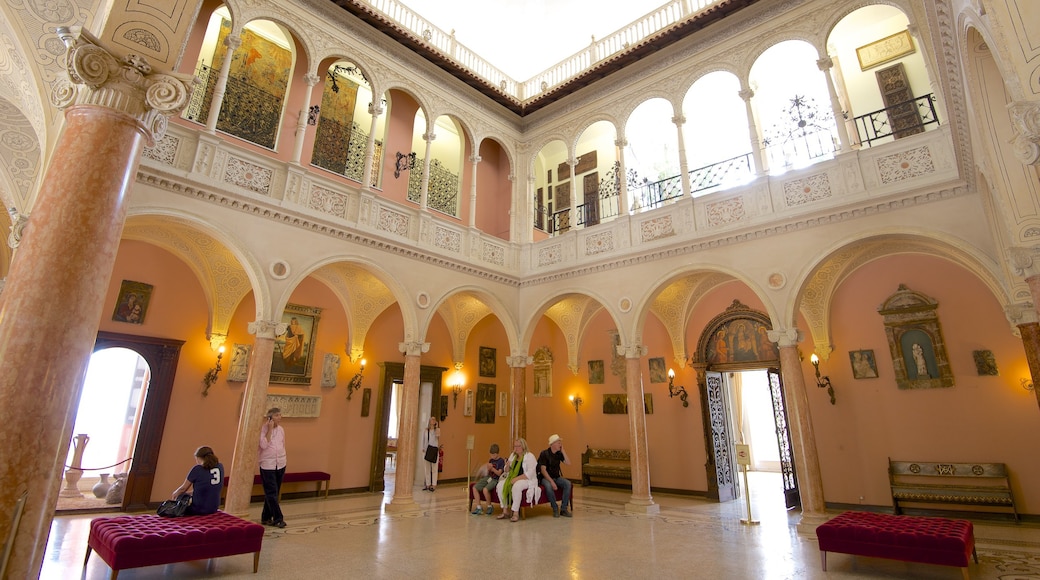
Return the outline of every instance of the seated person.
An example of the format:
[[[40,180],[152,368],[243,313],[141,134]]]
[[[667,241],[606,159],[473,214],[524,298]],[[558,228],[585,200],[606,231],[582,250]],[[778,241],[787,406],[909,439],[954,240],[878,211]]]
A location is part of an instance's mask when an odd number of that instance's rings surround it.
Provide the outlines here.
[[[572,483],[562,476],[561,463],[570,465],[569,459],[563,448],[562,440],[559,435],[555,434],[549,437],[549,447],[541,452],[538,461],[538,467],[541,485],[548,498],[552,508],[554,517],[572,517],[572,512],[568,509],[569,505]],[[557,488],[562,489],[562,506],[557,506],[556,493]]]
[[[537,460],[529,450],[526,440],[518,437],[514,442],[513,452],[506,461],[506,468],[499,480],[497,491],[503,511],[496,519],[504,519],[509,517],[511,522],[517,522],[519,518],[519,511],[525,491],[528,495],[530,504],[536,504],[540,498],[541,490],[537,484]]]
[[[224,478],[224,468],[210,447],[202,446],[196,450],[195,457],[196,465],[192,467],[183,484],[173,492],[172,499],[176,500],[180,495],[191,490],[192,494],[192,503],[185,515],[205,515],[215,513],[219,508]]]
[[[505,463],[505,459],[499,456],[500,449],[497,443],[492,443],[489,450],[490,457],[486,466],[487,474],[476,481],[473,487],[473,499],[477,501],[477,508],[471,513],[474,515],[480,515],[484,513],[491,515],[493,511],[493,507],[491,503],[490,494],[491,490],[496,488],[500,476],[504,469]]]

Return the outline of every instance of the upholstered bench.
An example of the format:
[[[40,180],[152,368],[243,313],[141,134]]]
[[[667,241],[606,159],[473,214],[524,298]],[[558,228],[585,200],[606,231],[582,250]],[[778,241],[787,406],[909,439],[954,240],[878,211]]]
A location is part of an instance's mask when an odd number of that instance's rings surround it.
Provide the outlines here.
[[[214,558],[238,554],[253,553],[253,572],[257,573],[264,526],[219,511],[211,515],[170,518],[153,515],[131,515],[108,518],[98,518],[91,521],[84,568],[93,549],[112,569],[112,580],[116,579],[120,570],[140,567]]]
[[[592,477],[632,481],[631,469],[631,458],[630,451],[626,449],[595,449],[587,446],[586,451],[582,453],[581,460],[582,486],[590,486]]]
[[[822,571],[827,571],[826,555],[830,552],[922,563],[961,567],[964,578],[969,578],[968,568],[970,555],[978,563],[974,545],[973,526],[970,521],[935,517],[907,516],[864,512],[845,512],[816,528],[821,556]]]
[[[317,486],[316,495],[321,493],[324,488],[324,498],[328,498],[331,476],[329,473],[320,471],[309,471],[305,472],[286,472],[283,477],[283,484],[288,483],[297,483],[316,482]],[[254,477],[253,485],[256,486],[262,485],[262,477],[257,473]],[[224,477],[224,490],[226,491],[229,481],[229,477]],[[281,498],[281,489],[279,495],[279,501]]]
[[[526,490],[522,501],[520,509],[520,517],[525,519],[525,515],[524,508],[550,503],[548,497],[544,492],[544,487],[539,497],[537,504],[533,504],[528,501]],[[489,495],[493,505],[500,505],[500,500],[497,493],[497,488],[489,488]],[[469,501],[469,506],[468,511],[472,512],[474,500],[473,497],[473,489],[475,482],[469,483],[469,491],[468,495]],[[555,493],[558,506],[562,505],[563,495],[563,490],[558,488]],[[568,500],[568,505],[572,510],[574,505],[573,498],[573,487],[572,485],[570,496]]]

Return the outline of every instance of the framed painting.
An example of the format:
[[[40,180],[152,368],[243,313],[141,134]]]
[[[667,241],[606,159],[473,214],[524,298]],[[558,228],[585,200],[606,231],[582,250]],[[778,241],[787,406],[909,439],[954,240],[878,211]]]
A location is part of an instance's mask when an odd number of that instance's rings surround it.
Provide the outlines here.
[[[446,419],[448,412],[448,395],[440,395],[440,416],[439,420],[442,422]]]
[[[496,354],[497,352],[495,348],[481,346],[479,349],[479,376],[494,378],[497,376],[497,365]]]
[[[974,350],[973,357],[976,367],[978,376],[998,376],[999,374],[995,358],[991,350]]]
[[[873,350],[867,349],[863,350],[850,351],[849,355],[854,379],[861,379],[878,378],[875,355]]]
[[[627,414],[627,394],[604,394],[602,410],[603,414]]]
[[[290,304],[286,305],[281,322],[285,324],[285,331],[276,337],[274,348],[270,379],[271,383],[306,385],[311,384],[311,374],[314,352],[314,346],[321,309],[312,307]]]
[[[364,388],[363,392],[361,410],[361,417],[368,417],[370,413],[371,395],[372,392],[371,388]]]
[[[477,388],[475,414],[475,424],[493,424],[495,421],[496,385],[484,383],[478,383]]]
[[[589,384],[605,384],[604,365],[604,360],[592,360],[588,361],[589,377]]]
[[[552,397],[552,368],[553,358],[551,352],[548,348],[543,346],[536,351],[533,360],[533,376],[534,380],[533,391],[533,397]]]
[[[251,353],[252,345],[234,343],[227,377],[228,382],[244,382],[247,378],[248,364]]]
[[[508,407],[508,400],[507,393],[504,391],[498,393],[498,416],[503,417],[507,415]]]
[[[134,324],[142,324],[149,304],[153,289],[152,285],[136,281],[122,280],[112,320],[122,322]]]
[[[463,416],[468,417],[473,416],[474,402],[474,394],[472,389],[467,389],[465,396]]]
[[[663,357],[657,357],[648,359],[649,369],[649,379],[650,383],[663,383],[667,382],[667,376],[665,366],[665,361]]]

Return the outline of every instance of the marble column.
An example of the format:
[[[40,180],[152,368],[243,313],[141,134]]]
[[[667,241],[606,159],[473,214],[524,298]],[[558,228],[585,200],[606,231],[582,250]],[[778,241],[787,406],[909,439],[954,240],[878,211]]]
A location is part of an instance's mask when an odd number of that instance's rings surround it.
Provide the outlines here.
[[[577,208],[579,204],[579,184],[575,174],[575,170],[577,162],[576,158],[569,158],[566,162],[570,169],[571,182],[570,189],[570,205],[568,213],[568,218],[569,222],[567,231],[578,228],[578,215]]]
[[[368,109],[372,117],[366,150],[364,165],[362,189],[372,191],[372,175],[375,168],[373,167],[375,155],[375,149],[376,133],[378,126],[378,117],[382,115],[384,111],[383,107],[375,103],[370,103]]]
[[[469,159],[471,163],[471,176],[470,199],[470,203],[468,221],[468,227],[475,228],[476,211],[477,203],[477,168],[482,159],[479,155],[472,155]]]
[[[628,144],[625,139],[620,138],[615,141],[616,153],[616,157],[618,164],[618,177],[619,215],[624,216],[630,215],[631,211],[631,203],[628,197],[628,192],[626,172],[627,172],[624,157],[624,147]]]
[[[400,410],[399,431],[398,436],[397,467],[394,478],[394,496],[385,506],[386,512],[417,511],[419,507],[414,500],[413,491],[416,476],[415,469],[419,428],[418,424],[421,362],[421,354],[429,350],[429,343],[415,342],[401,342],[398,348],[405,356],[403,383],[399,400]]]
[[[798,487],[801,502],[802,516],[797,526],[800,533],[811,535],[815,534],[815,527],[826,520],[823,488],[818,455],[803,370],[797,347],[799,331],[790,328],[788,332],[770,331],[769,339],[778,341],[784,392]]]
[[[625,356],[626,372],[626,391],[628,403],[628,413],[632,479],[632,496],[625,506],[626,511],[648,514],[659,513],[659,506],[654,503],[650,491],[648,447],[645,410],[643,404],[643,390],[641,370],[641,360],[647,353],[647,347],[643,345],[617,345],[618,354]]]
[[[522,352],[514,352],[512,356],[507,357],[506,361],[510,368],[511,382],[511,392],[510,427],[509,433],[511,442],[517,438],[526,438],[526,368],[533,362],[533,358]]]
[[[1040,406],[1040,388],[1036,388],[1040,383],[1040,324],[1034,321],[1018,325],[1023,345],[1030,374],[1030,380],[1034,386],[1033,391]]]
[[[52,95],[53,105],[65,109],[65,127],[57,139],[17,254],[7,277],[0,313],[0,359],[6,369],[0,380],[0,447],[4,450],[0,470],[0,547],[11,543],[5,578],[33,578],[38,577],[61,482],[78,392],[95,341],[127,211],[128,200],[143,147],[164,136],[169,115],[177,114],[188,103],[193,77],[153,71],[144,59],[134,55],[118,58],[85,30],[58,28],[58,35],[68,49],[65,61],[69,79],[56,82]]]
[[[768,170],[768,165],[766,161],[766,156],[761,144],[759,136],[753,108],[751,104],[751,100],[755,93],[749,87],[738,92],[739,97],[745,102],[745,105],[752,156],[754,164],[753,170],[756,176],[764,175]]]
[[[428,191],[430,174],[432,143],[436,137],[434,131],[429,131],[422,136],[425,142],[425,149],[423,167],[423,172],[421,180],[420,198],[419,209],[425,212],[428,208]]]
[[[839,153],[851,150],[849,134],[845,122],[845,115],[840,103],[833,78],[830,71],[833,66],[833,60],[829,57],[825,57],[817,60],[818,68],[824,73],[830,101],[840,145]]]
[[[257,472],[260,431],[265,421],[267,409],[267,396],[271,370],[271,362],[274,351],[275,337],[285,332],[286,323],[258,320],[249,324],[248,331],[255,336],[248,366],[242,407],[240,415],[232,460],[228,474],[229,479],[224,511],[246,519],[251,499],[254,476]],[[292,433],[287,430],[286,439],[292,438]]]
[[[311,104],[313,101],[314,88],[322,78],[312,73],[308,73],[303,77],[308,86],[308,96],[299,112],[292,158],[292,162],[298,164],[301,162],[303,147],[308,126],[307,121]]]
[[[678,150],[680,168],[681,184],[684,199],[692,196],[692,189],[689,172],[688,163],[686,155],[685,142],[683,132],[683,126],[686,122],[686,117],[680,114],[672,118],[672,122],[676,125],[677,130]]]
[[[215,85],[206,122],[206,132],[215,134],[220,112],[226,91],[226,87],[229,75],[230,67],[234,53],[241,46],[241,39],[239,35],[229,35],[225,37],[224,44],[226,48],[225,54]]]

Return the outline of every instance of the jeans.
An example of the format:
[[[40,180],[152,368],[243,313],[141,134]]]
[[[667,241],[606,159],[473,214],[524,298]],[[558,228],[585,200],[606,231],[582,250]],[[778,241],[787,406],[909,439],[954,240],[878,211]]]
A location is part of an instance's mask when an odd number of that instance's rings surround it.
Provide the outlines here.
[[[553,480],[561,491],[562,495],[562,511],[567,511],[569,505],[572,485],[571,481],[561,476]],[[541,478],[540,483],[544,492],[547,496],[554,512],[558,510],[556,494],[552,488],[552,483],[550,479]]]
[[[260,469],[261,478],[264,492],[264,503],[261,520],[264,521],[279,522],[284,520],[283,516],[278,500],[279,492],[285,472],[285,466],[279,469],[271,470]]]

